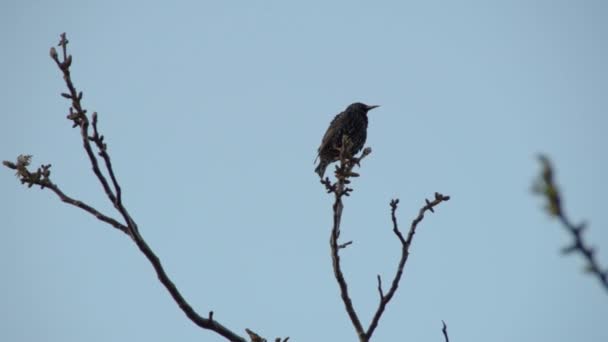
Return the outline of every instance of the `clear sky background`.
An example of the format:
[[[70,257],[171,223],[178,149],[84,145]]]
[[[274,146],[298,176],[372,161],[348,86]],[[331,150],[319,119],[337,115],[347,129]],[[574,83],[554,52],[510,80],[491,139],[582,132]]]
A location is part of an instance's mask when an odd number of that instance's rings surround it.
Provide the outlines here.
[[[535,154],[545,152],[553,159],[572,220],[589,220],[588,240],[599,249],[599,262],[608,268],[607,158],[608,98],[608,3],[603,1],[332,1],[193,1],[189,2],[61,1],[3,1],[0,5],[0,158],[14,160],[19,153],[34,154],[34,164],[52,163],[52,178],[65,192],[116,216],[92,173],[81,146],[79,134],[65,118],[70,103],[58,95],[66,86],[47,52],[65,30],[71,42],[73,80],[84,93],[84,107],[97,112],[129,207],[143,234],[189,302],[202,314],[214,309],[216,319],[240,334],[248,327],[269,338],[289,335],[292,341],[354,341],[356,336],[345,312],[331,268],[329,246],[332,201],[313,172],[316,149],[331,118],[355,100],[383,106],[371,112],[368,145],[374,149],[354,183],[355,192],[345,202],[342,236],[355,243],[342,252],[343,265],[356,308],[366,326],[377,304],[376,273],[388,282],[396,267],[400,247],[390,228],[389,200],[400,197],[399,220],[404,231],[423,203],[436,191],[453,196],[420,224],[400,289],[386,311],[375,336],[377,341],[441,341],[441,319],[447,322],[452,341],[608,341],[608,296],[595,279],[584,274],[579,256],[561,257],[559,251],[570,238],[542,209],[543,202],[529,190],[540,169]],[[0,171],[0,341],[224,341],[215,334],[198,328],[184,316],[157,280],[152,268],[128,237],[75,208],[61,203],[51,192],[24,188],[7,168]]]

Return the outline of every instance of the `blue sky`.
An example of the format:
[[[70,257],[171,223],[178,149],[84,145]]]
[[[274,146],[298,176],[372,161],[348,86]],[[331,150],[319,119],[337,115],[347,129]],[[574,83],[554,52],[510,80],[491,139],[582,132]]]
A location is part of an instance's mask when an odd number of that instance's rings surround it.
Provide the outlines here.
[[[601,1],[443,1],[171,2],[5,1],[0,4],[1,72],[0,158],[13,159],[20,153],[34,154],[34,163],[52,163],[52,178],[67,193],[114,215],[86,160],[76,131],[65,118],[69,103],[59,96],[65,86],[47,51],[63,31],[69,33],[73,78],[90,112],[97,111],[124,193],[124,198],[141,231],[187,299],[202,314],[214,309],[215,318],[236,332],[250,328],[267,337],[290,336],[292,341],[352,341],[356,337],[341,303],[331,269],[329,249],[332,198],[325,193],[313,171],[316,148],[331,118],[355,100],[383,106],[371,112],[367,144],[374,149],[353,185],[356,191],[345,202],[342,236],[355,243],[342,253],[343,265],[356,308],[366,326],[377,304],[376,274],[391,278],[399,257],[399,245],[391,231],[388,201],[401,198],[398,216],[404,231],[426,198],[438,191],[453,197],[424,220],[416,236],[401,287],[387,309],[375,336],[376,341],[412,340],[441,341],[441,319],[446,321],[453,341],[607,341],[608,296],[595,279],[585,275],[580,257],[561,257],[558,250],[568,242],[568,235],[542,211],[542,200],[532,195],[529,187],[540,169],[534,155],[543,151],[553,159],[571,218],[591,223],[586,237],[599,249],[599,262],[608,268],[608,220],[605,209],[608,111],[608,5]],[[223,341],[214,334],[200,329],[187,320],[157,280],[149,264],[127,237],[57,199],[49,192],[23,188],[9,169],[0,170],[0,203],[4,220],[0,232],[0,341]]]

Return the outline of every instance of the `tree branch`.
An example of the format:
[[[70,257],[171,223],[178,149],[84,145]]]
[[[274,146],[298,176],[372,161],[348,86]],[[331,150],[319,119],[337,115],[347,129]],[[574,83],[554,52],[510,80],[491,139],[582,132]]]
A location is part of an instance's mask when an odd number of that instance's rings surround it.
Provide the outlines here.
[[[373,317],[367,330],[364,329],[356,312],[348,291],[348,286],[341,268],[339,251],[345,244],[339,244],[338,240],[340,236],[340,226],[343,208],[342,196],[348,196],[353,190],[346,185],[350,183],[350,178],[360,176],[352,171],[355,165],[360,165],[360,161],[372,152],[370,148],[365,148],[359,158],[347,155],[349,141],[348,137],[344,135],[341,147],[339,147],[339,163],[336,167],[336,182],[332,183],[328,177],[321,182],[329,193],[333,193],[335,199],[333,207],[333,224],[330,239],[330,245],[334,275],[338,283],[342,300],[349,317],[360,341],[365,342],[369,341],[387,305],[395,294],[402,276],[405,264],[409,255],[409,248],[418,225],[423,219],[426,211],[434,212],[433,208],[443,202],[451,198],[436,192],[434,201],[425,200],[426,204],[420,209],[418,215],[411,224],[407,239],[404,238],[398,227],[395,213],[397,208],[398,199],[390,201],[393,231],[401,243],[402,247],[402,254],[394,277],[389,290],[385,294],[382,288],[382,281],[380,275],[377,276],[379,299],[379,305]]]
[[[398,199],[391,200],[390,204],[391,208],[391,216],[393,224],[393,231],[401,243],[402,247],[401,257],[394,277],[390,288],[386,294],[381,296],[378,307],[366,332],[366,337],[368,341],[377,327],[379,321],[386,307],[396,292],[406,264],[409,255],[409,251],[417,226],[423,219],[426,211],[434,212],[433,208],[441,203],[450,199],[450,196],[445,196],[436,192],[434,201],[425,200],[426,204],[420,209],[417,217],[412,221],[407,238],[405,240],[399,229],[396,216],[396,212],[399,201]]]
[[[344,244],[339,244],[338,241],[340,234],[340,226],[343,207],[342,196],[348,196],[352,190],[345,185],[350,183],[349,178],[359,176],[351,170],[371,152],[371,148],[365,148],[358,159],[347,155],[348,147],[350,142],[347,136],[344,136],[341,147],[339,149],[340,162],[335,171],[337,181],[332,184],[328,177],[321,181],[329,192],[333,192],[335,196],[335,201],[333,207],[333,225],[330,238],[330,246],[333,270],[340,289],[341,297],[348,315],[355,329],[360,341],[366,341],[365,332],[358,316],[355,310],[351,299],[348,292],[348,287],[341,268],[339,250],[350,244],[351,241]]]
[[[83,93],[77,91],[71,79],[70,68],[72,61],[72,56],[67,54],[67,47],[68,41],[65,33],[62,33],[59,45],[63,51],[61,61],[55,48],[51,48],[50,55],[61,71],[69,93],[61,93],[63,97],[72,101],[67,118],[73,121],[73,127],[80,127],[81,136],[83,147],[90,161],[92,168],[106,195],[123,218],[127,224],[121,223],[114,219],[101,213],[89,205],[65,195],[50,179],[50,165],[43,165],[35,172],[30,172],[27,168],[32,156],[19,156],[16,163],[6,161],[2,164],[16,170],[21,182],[30,186],[37,185],[51,189],[62,201],[75,206],[90,213],[99,219],[128,234],[152,265],[160,281],[180,308],[192,322],[202,328],[213,331],[231,341],[242,342],[246,340],[222,325],[215,319],[212,313],[206,318],[198,314],[184,298],[167,274],[158,258],[139,233],[137,225],[123,205],[121,188],[114,172],[103,135],[99,134],[97,126],[97,113],[92,115],[93,135],[89,136],[89,120],[86,109],[81,104]],[[112,187],[101,170],[97,156],[98,155],[102,158],[105,168],[111,179]],[[95,145],[98,151],[96,156],[91,145],[91,140]]]
[[[17,159],[16,163],[5,161],[2,163],[7,167],[16,170],[16,174],[24,185],[26,182],[30,188],[33,185],[37,185],[41,187],[41,189],[48,188],[52,190],[57,195],[61,201],[79,208],[89,213],[98,219],[109,224],[115,228],[127,234],[128,228],[113,218],[103,214],[91,206],[79,200],[73,198],[67,195],[55,184],[50,179],[50,165],[43,165],[35,172],[30,172],[27,167],[29,166],[32,157],[28,155],[20,155]]]
[[[97,113],[93,113],[94,136],[89,136],[89,119],[87,115],[87,110],[83,108],[81,101],[83,97],[83,92],[78,92],[72,81],[71,76],[70,68],[72,61],[72,56],[67,53],[67,46],[69,42],[65,33],[62,33],[60,41],[58,45],[62,51],[62,59],[61,61],[54,47],[51,48],[50,55],[55,62],[62,73],[69,93],[62,93],[62,96],[72,101],[67,118],[73,121],[73,127],[80,127],[82,143],[91,163],[93,171],[101,184],[108,198],[123,217],[129,229],[128,232],[132,236],[137,230],[137,226],[128,213],[126,209],[122,204],[121,195],[121,190],[116,179],[107,150],[107,146],[103,141],[103,136],[98,134],[97,127]],[[111,188],[107,180],[103,174],[99,166],[99,162],[91,146],[90,141],[94,142],[99,150],[98,154],[102,157],[105,163],[106,169],[110,175],[115,189]]]
[[[449,342],[448,332],[447,331],[447,327],[446,323],[442,320],[442,326],[443,324],[442,331],[443,335],[445,340],[445,342]]]
[[[560,221],[565,229],[569,232],[572,238],[571,244],[563,248],[562,253],[567,254],[578,252],[582,255],[587,265],[585,270],[597,278],[604,289],[608,292],[608,270],[602,270],[595,257],[595,250],[586,244],[583,238],[583,233],[586,227],[586,223],[573,224],[566,214],[563,208],[563,202],[560,191],[554,181],[554,170],[549,159],[545,155],[540,155],[539,160],[542,165],[541,178],[533,185],[533,191],[545,197],[550,215],[557,217]]]

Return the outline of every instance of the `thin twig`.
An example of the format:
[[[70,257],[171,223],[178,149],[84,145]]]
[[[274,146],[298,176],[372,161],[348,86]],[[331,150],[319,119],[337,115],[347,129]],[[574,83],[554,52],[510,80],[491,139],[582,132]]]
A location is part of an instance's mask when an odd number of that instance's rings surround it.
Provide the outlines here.
[[[5,161],[3,163],[6,167],[17,170],[17,175],[22,183],[30,185],[39,185],[42,189],[49,188],[57,195],[61,201],[79,208],[89,213],[98,219],[127,234],[128,229],[127,227],[115,219],[100,212],[98,210],[84,202],[73,198],[67,195],[54,183],[50,179],[50,164],[45,170],[49,173],[45,175],[42,171],[45,167],[45,164],[35,172],[30,172],[27,167],[28,167],[32,156],[22,156],[24,155],[18,157],[16,163]]]
[[[91,206],[79,200],[74,199],[64,194],[58,186],[51,182],[45,186],[50,189],[59,197],[61,201],[77,207],[91,214],[101,221],[109,224],[115,228],[118,229],[124,233],[127,233],[128,229],[127,227],[113,218],[110,217],[101,213]]]
[[[449,342],[448,332],[447,331],[447,327],[446,323],[442,320],[443,327],[442,328],[442,332],[444,336],[445,342]]]
[[[395,199],[390,202],[391,210],[391,216],[393,224],[393,231],[401,243],[402,247],[401,257],[394,277],[390,288],[386,294],[381,296],[378,307],[366,332],[366,339],[369,340],[377,326],[380,319],[387,305],[394,295],[397,289],[404,270],[409,254],[409,248],[411,244],[418,225],[423,219],[426,211],[430,211],[433,212],[433,208],[441,203],[450,199],[450,196],[445,196],[436,192],[435,195],[435,199],[431,201],[425,199],[425,205],[420,209],[417,217],[412,221],[407,239],[404,238],[398,227],[396,212],[399,200]]]
[[[349,241],[344,243],[343,243],[338,246],[339,249],[342,249],[347,247],[352,244],[353,244],[353,241]]]
[[[98,135],[97,126],[97,113],[93,114],[94,135],[89,137],[89,119],[87,115],[87,110],[83,108],[81,101],[83,96],[83,92],[78,92],[72,81],[71,76],[70,68],[72,61],[72,56],[67,54],[67,46],[69,42],[65,33],[63,33],[58,45],[62,50],[62,61],[59,57],[53,47],[51,50],[51,57],[55,62],[63,74],[64,80],[69,91],[69,94],[61,94],[65,97],[71,100],[72,104],[68,118],[73,121],[73,127],[80,126],[81,136],[83,146],[91,163],[94,173],[98,179],[110,201],[123,217],[127,225],[129,235],[134,235],[137,231],[137,226],[128,213],[126,209],[122,204],[121,195],[121,190],[113,171],[109,156],[106,150],[106,145],[103,141],[103,136]],[[91,146],[90,141],[94,141],[99,150],[99,155],[103,158],[107,170],[110,175],[115,189],[111,188],[107,180],[100,169],[98,160]]]
[[[339,149],[340,162],[336,169],[336,175],[337,181],[332,184],[328,178],[321,181],[329,192],[334,192],[335,201],[333,207],[333,224],[330,239],[330,247],[334,274],[339,286],[341,297],[348,315],[354,327],[360,341],[366,341],[364,329],[356,312],[348,291],[348,287],[341,268],[339,250],[349,243],[340,245],[338,241],[340,234],[340,226],[343,208],[342,197],[347,196],[353,190],[345,186],[350,183],[349,178],[359,176],[351,171],[355,165],[359,165],[361,160],[371,153],[371,148],[365,148],[359,158],[347,155],[349,141],[348,137],[344,136],[341,147]]]
[[[380,300],[382,300],[384,299],[384,295],[382,287],[382,282],[381,277],[378,273],[377,278],[377,287],[379,294]]]
[[[343,207],[341,196],[336,196],[336,201],[333,207],[334,211],[333,226],[330,240],[330,244],[332,259],[333,270],[340,289],[341,297],[345,306],[345,308],[358,336],[361,341],[365,341],[365,332],[348,293],[348,287],[341,268],[339,252],[340,249],[337,241],[339,236],[340,224]]]
[[[95,111],[92,116],[93,136],[87,138],[92,141],[93,141],[98,149],[98,154],[103,158],[106,170],[110,176],[114,189],[115,198],[108,197],[113,203],[115,207],[121,214],[128,224],[130,231],[137,235],[138,231],[137,225],[128,212],[122,201],[122,190],[116,178],[112,165],[110,156],[107,151],[107,145],[104,141],[104,136],[99,134],[97,126],[97,114]]]
[[[571,244],[563,248],[562,253],[567,254],[577,252],[582,255],[587,264],[586,270],[597,278],[604,289],[608,292],[608,270],[603,270],[596,259],[596,254],[594,249],[584,242],[583,233],[586,227],[585,222],[578,225],[572,223],[566,214],[563,208],[563,202],[560,191],[554,180],[554,170],[549,159],[545,155],[540,155],[539,159],[542,165],[542,171],[540,179],[535,185],[533,190],[538,193],[542,194],[547,200],[547,208],[550,214],[558,218],[564,227],[570,234],[572,238]]]

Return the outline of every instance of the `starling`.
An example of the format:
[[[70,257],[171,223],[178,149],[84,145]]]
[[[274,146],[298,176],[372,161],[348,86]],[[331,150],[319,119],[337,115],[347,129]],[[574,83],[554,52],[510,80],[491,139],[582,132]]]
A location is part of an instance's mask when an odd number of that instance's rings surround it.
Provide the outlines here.
[[[322,178],[328,165],[339,159],[339,153],[337,149],[341,147],[343,136],[346,135],[350,140],[352,144],[352,148],[348,153],[353,156],[362,149],[366,141],[368,121],[367,111],[380,106],[374,105],[372,106],[361,103],[353,103],[347,107],[344,111],[336,115],[330,124],[321,142],[318,153],[319,164],[314,171]]]

